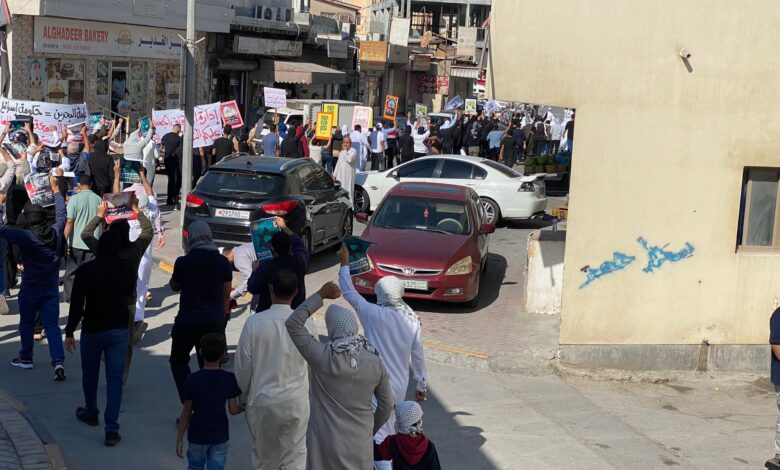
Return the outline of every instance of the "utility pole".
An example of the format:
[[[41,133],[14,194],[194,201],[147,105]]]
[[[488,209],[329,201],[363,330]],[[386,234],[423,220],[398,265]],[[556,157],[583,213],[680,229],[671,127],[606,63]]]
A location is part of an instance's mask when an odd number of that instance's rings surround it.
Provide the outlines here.
[[[180,214],[180,226],[183,227],[186,204],[186,198],[192,189],[193,145],[193,135],[194,117],[196,72],[195,61],[195,10],[196,0],[187,0],[186,47],[182,49],[185,67],[182,71],[185,79],[184,96],[184,116],[185,114],[182,159],[182,180],[180,200],[181,209]]]

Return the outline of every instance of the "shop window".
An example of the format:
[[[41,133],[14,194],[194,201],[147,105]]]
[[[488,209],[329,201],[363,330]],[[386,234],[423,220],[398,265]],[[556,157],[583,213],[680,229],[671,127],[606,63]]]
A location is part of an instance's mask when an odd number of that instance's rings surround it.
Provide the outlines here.
[[[778,191],[780,187],[780,169],[772,168],[746,168],[743,175],[743,179],[737,240],[737,248],[760,249],[780,249],[780,233],[778,233]]]
[[[155,107],[158,109],[177,109],[180,105],[180,85],[179,64],[158,64],[155,73]]]
[[[28,73],[30,78],[29,89],[29,96],[31,100],[40,101],[45,101],[53,103],[74,104],[83,103],[85,94],[84,80],[85,72],[85,62],[81,60],[36,58],[32,57],[27,60]]]

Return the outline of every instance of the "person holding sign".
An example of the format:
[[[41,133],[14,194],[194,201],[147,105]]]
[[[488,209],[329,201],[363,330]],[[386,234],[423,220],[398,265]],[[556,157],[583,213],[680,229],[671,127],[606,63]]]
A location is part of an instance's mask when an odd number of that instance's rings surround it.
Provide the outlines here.
[[[51,363],[54,368],[55,381],[65,381],[64,354],[61,329],[58,324],[59,316],[59,272],[63,235],[67,217],[65,201],[59,190],[57,178],[49,177],[55,205],[55,221],[53,225],[49,222],[46,209],[36,204],[26,204],[20,223],[24,229],[10,228],[4,224],[0,224],[0,238],[19,247],[24,268],[19,298],[20,319],[19,332],[22,346],[18,356],[11,361],[12,366],[24,369],[34,368],[33,360],[34,328],[36,314],[40,315],[48,340]]]
[[[427,397],[427,371],[424,358],[421,323],[419,317],[403,300],[404,288],[403,282],[395,276],[385,276],[378,281],[375,287],[377,304],[370,303],[355,290],[350,273],[349,249],[344,244],[338,253],[341,264],[339,275],[339,285],[343,296],[355,310],[369,342],[375,346],[389,374],[394,403],[404,402],[408,386],[410,363],[416,383],[415,401],[424,401]],[[375,435],[375,442],[380,445],[387,436],[395,434],[395,420],[391,417]],[[375,462],[374,469],[391,469],[390,461]]]
[[[293,271],[298,278],[298,287],[297,292],[290,305],[294,308],[301,304],[305,298],[305,284],[304,279],[309,261],[309,255],[300,237],[288,228],[283,218],[277,217],[276,222],[280,232],[275,233],[271,239],[270,247],[273,257],[262,261],[253,272],[248,283],[248,292],[258,296],[258,303],[255,311],[265,311],[272,305],[269,286],[274,274],[279,271],[285,269]]]

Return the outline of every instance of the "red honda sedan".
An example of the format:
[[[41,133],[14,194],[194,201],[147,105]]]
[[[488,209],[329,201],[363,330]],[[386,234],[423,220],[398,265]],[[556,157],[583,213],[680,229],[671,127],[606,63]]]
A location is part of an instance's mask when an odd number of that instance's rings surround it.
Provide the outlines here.
[[[495,232],[495,225],[482,223],[485,218],[484,209],[475,191],[469,187],[434,183],[407,182],[396,185],[381,202],[360,238],[376,243],[367,250],[371,271],[352,277],[357,291],[373,295],[375,283],[385,275],[395,275],[404,281],[406,297],[452,302],[463,302],[475,307],[478,300],[480,275],[486,266],[490,233]],[[357,214],[357,221],[367,222],[367,214]]]

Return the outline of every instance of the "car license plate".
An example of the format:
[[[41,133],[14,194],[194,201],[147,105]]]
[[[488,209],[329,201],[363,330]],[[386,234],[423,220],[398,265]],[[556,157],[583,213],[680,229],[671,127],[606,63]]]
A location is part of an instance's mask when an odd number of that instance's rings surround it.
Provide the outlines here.
[[[250,216],[250,212],[230,209],[215,209],[215,217],[229,218],[247,220],[249,220]]]
[[[428,290],[428,281],[415,280],[409,279],[403,279],[404,288],[414,290]]]

